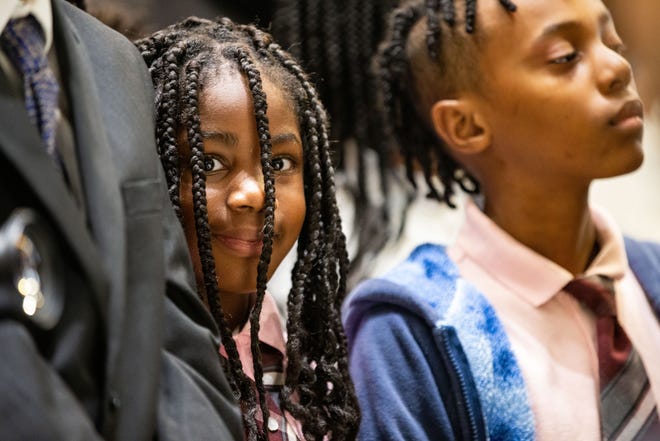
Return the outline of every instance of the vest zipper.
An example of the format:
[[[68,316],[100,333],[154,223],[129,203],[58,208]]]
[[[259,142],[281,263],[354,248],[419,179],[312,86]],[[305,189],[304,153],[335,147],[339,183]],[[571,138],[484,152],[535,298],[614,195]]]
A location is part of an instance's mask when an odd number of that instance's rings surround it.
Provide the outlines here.
[[[470,372],[469,364],[460,344],[454,328],[444,327],[438,330],[437,335],[444,350],[440,352],[447,369],[446,370],[451,383],[460,426],[460,432],[461,440],[483,441],[488,439],[477,390]],[[445,402],[446,406],[453,405],[449,402]]]

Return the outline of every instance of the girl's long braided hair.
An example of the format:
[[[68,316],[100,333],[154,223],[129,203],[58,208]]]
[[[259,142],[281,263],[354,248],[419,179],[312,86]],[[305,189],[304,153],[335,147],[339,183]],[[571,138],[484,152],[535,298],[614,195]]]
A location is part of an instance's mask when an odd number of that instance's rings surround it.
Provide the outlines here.
[[[466,45],[467,34],[474,34],[476,29],[477,0],[463,0],[464,11],[456,11],[455,0],[413,0],[403,4],[391,13],[387,34],[378,51],[375,62],[379,84],[379,93],[385,120],[384,131],[392,146],[404,155],[408,180],[415,186],[414,173],[416,166],[421,166],[429,191],[429,196],[447,204],[450,208],[456,208],[453,199],[456,184],[465,192],[475,194],[479,192],[479,183],[448,154],[445,144],[435,133],[425,115],[429,100],[446,98],[455,93],[458,85],[474,78],[476,68],[471,58],[475,56]],[[509,0],[497,0],[505,10],[512,13],[516,10],[516,5]],[[465,34],[454,28],[461,19],[464,25]],[[429,98],[429,93],[441,95]]]
[[[266,114],[267,99],[262,86],[262,75],[280,86],[292,101],[299,119],[304,151],[304,185],[307,211],[297,248],[297,260],[292,272],[292,287],[288,298],[286,382],[282,394],[282,406],[301,422],[307,439],[351,439],[355,437],[359,421],[359,409],[348,371],[346,343],[339,312],[345,294],[348,259],[335,197],[334,172],[327,132],[327,116],[314,88],[299,65],[265,33],[252,26],[235,24],[226,18],[216,22],[192,17],[136,42],[150,70],[156,92],[157,147],[165,173],[172,205],[181,220],[180,186],[181,165],[177,134],[184,130],[188,137],[193,185],[193,203],[199,255],[204,278],[199,294],[208,306],[219,327],[227,355],[224,365],[231,386],[242,407],[244,424],[250,440],[268,439],[266,423],[259,431],[256,418],[259,407],[265,422],[268,417],[258,337],[260,312],[266,289],[267,271],[271,253],[275,202],[275,190],[271,158],[270,134]],[[256,388],[242,370],[237,350],[218,298],[218,284],[210,239],[206,200],[204,145],[200,133],[199,100],[207,81],[214,71],[230,68],[238,70],[246,79],[253,102],[260,143],[265,196],[265,211],[263,248],[258,266],[256,302],[250,314],[251,340]]]
[[[376,98],[376,80],[370,67],[370,62],[384,34],[387,15],[400,0],[277,0],[273,24],[273,34],[314,77],[322,100],[328,107],[332,125],[332,138],[338,141],[335,147],[339,168],[345,171],[346,186],[355,205],[354,229],[357,233],[357,249],[351,264],[352,278],[359,279],[363,263],[383,246],[391,234],[390,214],[382,200],[388,199],[391,182],[392,157],[383,140],[381,115],[373,109]],[[368,184],[375,177],[376,186]]]

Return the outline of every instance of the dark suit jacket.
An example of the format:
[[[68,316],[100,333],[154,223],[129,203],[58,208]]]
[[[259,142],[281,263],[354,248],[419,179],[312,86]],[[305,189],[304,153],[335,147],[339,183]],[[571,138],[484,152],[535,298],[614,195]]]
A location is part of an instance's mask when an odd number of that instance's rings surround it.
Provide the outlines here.
[[[144,440],[153,438],[179,440],[218,440],[243,438],[239,414],[219,363],[217,331],[212,319],[195,294],[190,262],[182,232],[171,209],[155,148],[151,83],[140,56],[130,42],[81,11],[61,0],[53,0],[54,38],[59,67],[68,97],[84,196],[84,211],[78,205],[53,162],[42,148],[36,127],[29,122],[22,100],[0,83],[0,224],[19,206],[31,207],[50,225],[63,269],[58,276],[63,283],[64,310],[53,329],[43,329],[19,309],[18,295],[12,283],[0,282],[0,439],[90,440],[95,439]]]

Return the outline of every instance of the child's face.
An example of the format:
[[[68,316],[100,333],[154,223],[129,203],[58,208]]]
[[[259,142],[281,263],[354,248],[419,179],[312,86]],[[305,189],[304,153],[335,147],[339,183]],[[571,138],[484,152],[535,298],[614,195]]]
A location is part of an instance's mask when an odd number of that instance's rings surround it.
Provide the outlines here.
[[[264,185],[260,157],[260,150],[251,96],[241,75],[232,72],[223,74],[217,82],[208,85],[200,97],[200,121],[207,163],[206,194],[213,252],[221,295],[251,293],[256,290],[257,266],[261,252],[265,202]],[[298,122],[291,104],[272,83],[263,78],[263,87],[268,99],[267,115],[270,129],[276,192],[275,216],[272,255],[268,273],[269,279],[297,239],[304,221],[306,210],[303,182],[303,151]],[[197,275],[200,281],[202,272],[197,250],[191,189],[191,171],[187,167],[182,174],[181,201],[186,233]]]
[[[486,120],[492,131],[492,153],[499,172],[526,174],[529,179],[540,181],[546,178],[548,183],[573,182],[589,183],[592,179],[613,176],[632,171],[641,164],[642,111],[629,63],[620,55],[621,43],[608,12],[600,0],[515,0],[519,10],[509,15],[495,1],[480,2],[478,26],[484,34],[481,62],[484,95],[481,99]]]

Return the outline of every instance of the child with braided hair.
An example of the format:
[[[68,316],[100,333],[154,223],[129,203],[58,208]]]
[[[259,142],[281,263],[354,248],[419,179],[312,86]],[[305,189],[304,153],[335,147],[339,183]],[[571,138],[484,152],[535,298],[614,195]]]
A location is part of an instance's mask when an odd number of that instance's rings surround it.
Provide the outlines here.
[[[345,294],[347,255],[335,198],[332,161],[328,143],[325,111],[302,69],[265,33],[249,25],[238,25],[226,19],[215,22],[192,17],[136,42],[150,70],[156,91],[157,123],[157,147],[169,186],[171,201],[184,227],[197,278],[199,292],[217,322],[222,338],[221,357],[235,394],[241,404],[247,439],[354,439],[359,419],[357,402],[348,373],[345,340],[338,310]],[[287,307],[286,344],[275,304],[266,289],[267,281],[297,240],[297,255]]]
[[[405,157],[409,171],[421,166],[434,199],[452,206],[457,189],[480,194],[467,202],[465,221],[455,242],[446,247],[428,243],[417,247],[407,259],[383,277],[364,282],[347,298],[343,317],[349,345],[350,367],[362,411],[359,439],[469,440],[660,440],[657,404],[660,399],[660,246],[626,239],[606,212],[588,204],[592,180],[629,173],[642,163],[643,107],[610,14],[600,0],[464,0],[410,0],[392,13],[389,32],[378,53],[378,68],[387,123],[385,130]]]

